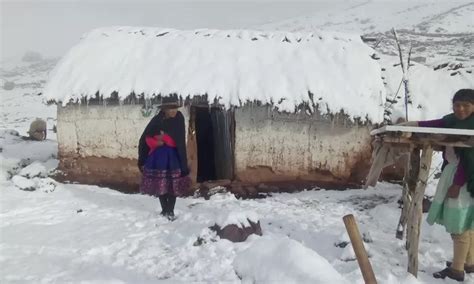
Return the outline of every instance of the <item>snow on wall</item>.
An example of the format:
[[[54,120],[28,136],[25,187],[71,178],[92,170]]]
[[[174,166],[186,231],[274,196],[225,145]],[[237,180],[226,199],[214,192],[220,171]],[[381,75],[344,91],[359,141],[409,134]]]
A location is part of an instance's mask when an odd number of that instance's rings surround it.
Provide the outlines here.
[[[180,31],[168,29],[131,27],[113,27],[94,30],[84,36],[82,40],[65,55],[52,72],[43,94],[48,98],[64,104],[86,97],[95,97],[97,90],[104,98],[117,91],[122,100],[133,92],[148,97],[160,94],[166,95],[176,93],[184,97],[207,94],[211,103],[215,99],[227,106],[238,106],[248,101],[259,101],[272,104],[282,111],[294,112],[295,106],[310,100],[308,92],[312,93],[322,112],[337,112],[342,109],[350,115],[378,121],[382,120],[385,91],[381,77],[381,69],[378,63],[369,56],[374,52],[360,40],[360,36],[326,32],[300,33],[251,31],[243,30],[226,31],[210,30]]]
[[[338,178],[347,179],[351,174],[351,170],[363,151],[367,151],[367,147],[370,147],[370,137],[368,127],[344,126],[344,121],[309,118],[306,114],[279,114],[265,107],[255,107],[236,110],[235,153],[235,160],[237,174],[241,173],[250,168],[268,168],[276,174],[289,174],[293,176],[305,176],[316,170],[326,170]]]
[[[59,144],[59,152],[64,155],[64,153],[77,155],[81,157],[96,156],[96,157],[137,159],[138,153],[138,141],[144,129],[153,116],[145,117],[142,113],[142,105],[136,105],[106,106],[98,105],[69,105],[65,107],[58,107],[58,118],[57,133]],[[185,118],[186,128],[188,123],[189,118],[188,111],[184,108],[179,109]]]

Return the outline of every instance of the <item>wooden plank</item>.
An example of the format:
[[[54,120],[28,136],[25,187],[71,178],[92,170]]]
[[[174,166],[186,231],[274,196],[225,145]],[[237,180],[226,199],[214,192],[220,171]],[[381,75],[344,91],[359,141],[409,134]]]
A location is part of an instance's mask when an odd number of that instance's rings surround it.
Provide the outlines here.
[[[377,283],[375,276],[366,251],[362,241],[360,233],[357,224],[353,215],[350,214],[343,217],[343,220],[351,242],[362,274],[365,282],[370,284]]]
[[[427,144],[443,146],[464,147],[474,147],[474,137],[470,137],[469,139],[452,141],[446,140],[441,137],[440,138],[434,137],[419,137],[413,136],[409,138],[384,136],[383,139],[384,143],[405,144],[412,144],[427,145]]]
[[[418,127],[408,126],[387,125],[380,128],[371,131],[370,134],[373,135],[381,134],[389,132],[406,132],[419,133],[440,134],[457,135],[474,136],[474,130],[463,129],[445,128]]]
[[[420,167],[416,189],[410,208],[408,223],[410,230],[409,236],[407,234],[408,248],[408,272],[412,274],[416,277],[418,270],[418,253],[420,229],[422,214],[422,206],[424,194],[429,174],[433,152],[433,148],[429,145],[423,147],[421,156]]]

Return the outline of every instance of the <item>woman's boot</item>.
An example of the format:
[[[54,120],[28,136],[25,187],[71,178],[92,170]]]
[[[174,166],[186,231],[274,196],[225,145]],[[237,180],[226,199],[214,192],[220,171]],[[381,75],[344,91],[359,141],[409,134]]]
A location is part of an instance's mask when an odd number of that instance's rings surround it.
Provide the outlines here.
[[[163,195],[159,196],[160,203],[162,211],[161,210],[160,215],[165,216],[167,216],[167,199],[166,195]]]
[[[436,278],[445,279],[446,277],[459,281],[464,281],[464,277],[465,277],[464,271],[459,271],[454,269],[450,267],[448,267],[438,272],[433,273],[433,277]]]

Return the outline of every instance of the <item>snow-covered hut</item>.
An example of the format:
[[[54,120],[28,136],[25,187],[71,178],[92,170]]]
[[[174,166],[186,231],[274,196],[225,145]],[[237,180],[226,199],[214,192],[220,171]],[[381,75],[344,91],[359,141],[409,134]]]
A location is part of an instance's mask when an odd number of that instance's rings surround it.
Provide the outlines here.
[[[162,97],[176,93],[183,101],[182,112],[186,118],[188,153],[193,178],[199,181],[219,179],[240,180],[246,182],[258,182],[306,180],[344,184],[359,183],[368,169],[365,165],[370,161],[370,145],[369,124],[382,121],[385,93],[379,64],[371,57],[373,50],[366,46],[358,36],[326,32],[298,33],[234,30],[196,30],[184,31],[154,28],[114,27],[93,30],[65,55],[52,72],[44,92],[48,99],[58,103],[57,130],[59,149],[60,168],[69,179],[86,183],[137,188],[139,173],[136,165],[138,140],[144,128],[155,113]]]

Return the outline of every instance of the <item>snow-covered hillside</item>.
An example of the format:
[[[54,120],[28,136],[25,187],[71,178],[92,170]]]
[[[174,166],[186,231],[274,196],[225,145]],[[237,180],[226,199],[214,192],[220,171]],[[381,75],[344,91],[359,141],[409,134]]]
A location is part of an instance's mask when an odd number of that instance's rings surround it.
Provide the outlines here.
[[[388,55],[399,55],[391,31],[392,27],[398,30],[403,49],[408,50],[410,43],[413,47],[412,57],[416,61],[432,67],[436,67],[444,63],[458,62],[462,64],[464,68],[472,72],[474,65],[474,51],[472,47],[474,43],[474,1],[390,1],[376,0],[374,1],[365,1],[358,4],[351,2],[336,3],[329,6],[323,6],[320,10],[308,12],[307,16],[265,24],[261,28],[265,29],[295,31],[305,31],[317,29],[331,30],[345,32],[353,32],[361,35],[367,39],[374,39],[368,44],[381,53]]]
[[[56,119],[56,105],[46,105],[42,94],[44,86],[48,78],[49,73],[56,64],[59,59],[41,59],[31,62],[27,62],[16,59],[1,62],[0,67],[0,106],[2,110],[0,122],[0,129],[6,129],[11,128],[19,131],[21,135],[25,135],[28,130],[30,123],[37,117],[47,120],[48,128],[53,129]],[[48,135],[50,139],[55,137],[54,132],[49,131]]]
[[[413,103],[409,108],[409,119],[432,119],[450,111],[450,99],[456,90],[462,88],[474,88],[474,19],[474,1],[390,1],[376,0],[357,3],[351,2],[341,2],[328,5],[321,4],[321,9],[314,11],[308,11],[308,15],[283,21],[265,24],[262,28],[267,29],[295,31],[310,31],[316,29],[321,29],[345,32],[354,32],[363,36],[369,46],[373,47],[382,59],[380,63],[385,72],[384,77],[387,83],[387,98],[403,95],[403,88],[397,92],[402,77],[401,68],[393,65],[399,63],[398,51],[391,29],[396,28],[405,60],[407,59],[409,47],[413,47],[411,57],[413,66],[409,76],[412,83],[412,95]],[[398,104],[393,105],[393,119],[403,115],[403,100],[399,100]],[[425,105],[428,101],[430,106]]]
[[[428,0],[401,1],[371,0],[367,1],[347,1],[323,2],[313,10],[309,10],[305,16],[265,24],[261,28],[297,31],[315,29],[333,30],[344,32],[352,32],[364,34],[387,31],[394,27],[398,29],[413,29],[420,32],[435,33],[445,32],[450,33],[457,33],[472,32],[474,25],[473,21],[469,18],[472,14],[474,2],[470,1],[450,1]]]

